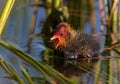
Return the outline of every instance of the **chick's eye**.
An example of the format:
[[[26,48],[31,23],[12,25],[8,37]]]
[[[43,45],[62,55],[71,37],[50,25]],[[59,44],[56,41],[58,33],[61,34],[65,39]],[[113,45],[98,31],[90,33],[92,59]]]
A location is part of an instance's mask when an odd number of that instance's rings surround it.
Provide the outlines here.
[[[60,31],[60,34],[61,36],[64,35],[64,31]]]
[[[61,37],[63,34],[64,33],[60,33]]]

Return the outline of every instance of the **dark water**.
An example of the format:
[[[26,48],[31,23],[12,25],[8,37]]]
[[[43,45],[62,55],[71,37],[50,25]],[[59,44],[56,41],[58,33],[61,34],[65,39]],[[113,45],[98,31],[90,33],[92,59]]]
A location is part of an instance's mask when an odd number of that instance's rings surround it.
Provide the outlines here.
[[[120,83],[120,60],[116,58],[111,59],[107,58],[109,59],[91,60],[83,60],[78,62],[76,61],[65,61],[63,58],[62,60],[56,59],[57,62],[54,65],[55,69],[62,73],[66,76],[70,78],[76,82],[76,84],[108,84],[106,83],[116,84]],[[3,32],[2,37],[3,38],[6,40],[8,40],[19,46],[22,50],[28,53],[34,58],[39,61],[43,61],[43,59],[41,59],[45,56],[42,53],[46,48],[43,41],[41,37],[35,37],[31,39],[29,32],[30,32],[30,26],[32,18],[31,18],[34,12],[33,7],[24,4],[28,4],[30,3],[29,1],[19,0],[17,1],[16,1],[13,9],[10,15]],[[14,68],[15,67],[18,74],[19,74],[22,76],[20,72],[20,68],[18,65],[25,61],[23,61],[15,56],[15,55],[8,51],[3,49],[4,48],[0,47],[1,48],[0,53],[4,55],[5,59],[8,60],[9,64]],[[44,8],[40,7],[39,6],[37,13],[34,29],[33,33],[35,34],[41,31],[43,24],[46,18],[46,12]],[[98,2],[96,2],[95,5],[96,10],[95,15],[97,17],[96,22],[96,28],[95,33],[99,33],[101,23],[100,12],[98,5]],[[6,75],[6,74],[1,68],[0,70],[0,74],[1,78],[0,79],[0,83],[7,84],[13,84],[13,83],[10,79],[4,78],[1,77]],[[36,70],[29,66],[27,66],[29,74],[32,76],[41,76],[41,74],[38,74]],[[85,27],[85,31],[86,33],[90,33],[90,24],[88,23],[86,23]],[[103,36],[101,39],[100,45],[101,43],[101,52],[103,48],[104,38]],[[113,55],[115,55],[113,51]]]

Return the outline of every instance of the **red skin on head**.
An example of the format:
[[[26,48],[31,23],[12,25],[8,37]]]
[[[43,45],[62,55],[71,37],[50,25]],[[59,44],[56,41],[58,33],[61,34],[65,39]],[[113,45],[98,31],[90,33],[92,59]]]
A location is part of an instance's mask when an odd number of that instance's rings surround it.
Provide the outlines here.
[[[60,26],[55,29],[54,35],[51,37],[50,41],[51,40],[55,40],[55,48],[57,48],[61,45],[64,45],[65,40],[64,42],[67,32],[66,34],[66,27],[63,25]]]

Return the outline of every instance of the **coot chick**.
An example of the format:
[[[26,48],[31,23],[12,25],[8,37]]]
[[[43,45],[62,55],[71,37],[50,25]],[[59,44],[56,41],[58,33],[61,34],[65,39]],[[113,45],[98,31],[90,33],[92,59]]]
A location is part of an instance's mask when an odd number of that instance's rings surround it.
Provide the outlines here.
[[[61,24],[60,22],[59,26],[58,24],[54,31],[54,35],[52,36],[50,40],[53,41],[54,41],[55,47],[56,50],[60,50],[59,51],[64,53],[65,58],[83,58],[90,57],[94,57],[99,55],[99,45],[97,41],[93,38],[93,36],[87,34],[81,33],[75,30],[67,23],[62,22]]]

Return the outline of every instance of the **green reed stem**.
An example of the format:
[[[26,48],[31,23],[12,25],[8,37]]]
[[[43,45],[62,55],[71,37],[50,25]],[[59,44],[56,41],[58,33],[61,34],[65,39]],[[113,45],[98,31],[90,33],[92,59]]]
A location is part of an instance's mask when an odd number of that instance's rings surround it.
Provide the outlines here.
[[[16,0],[6,0],[1,13],[0,16],[0,34],[1,34],[7,20],[11,10],[15,1]]]

